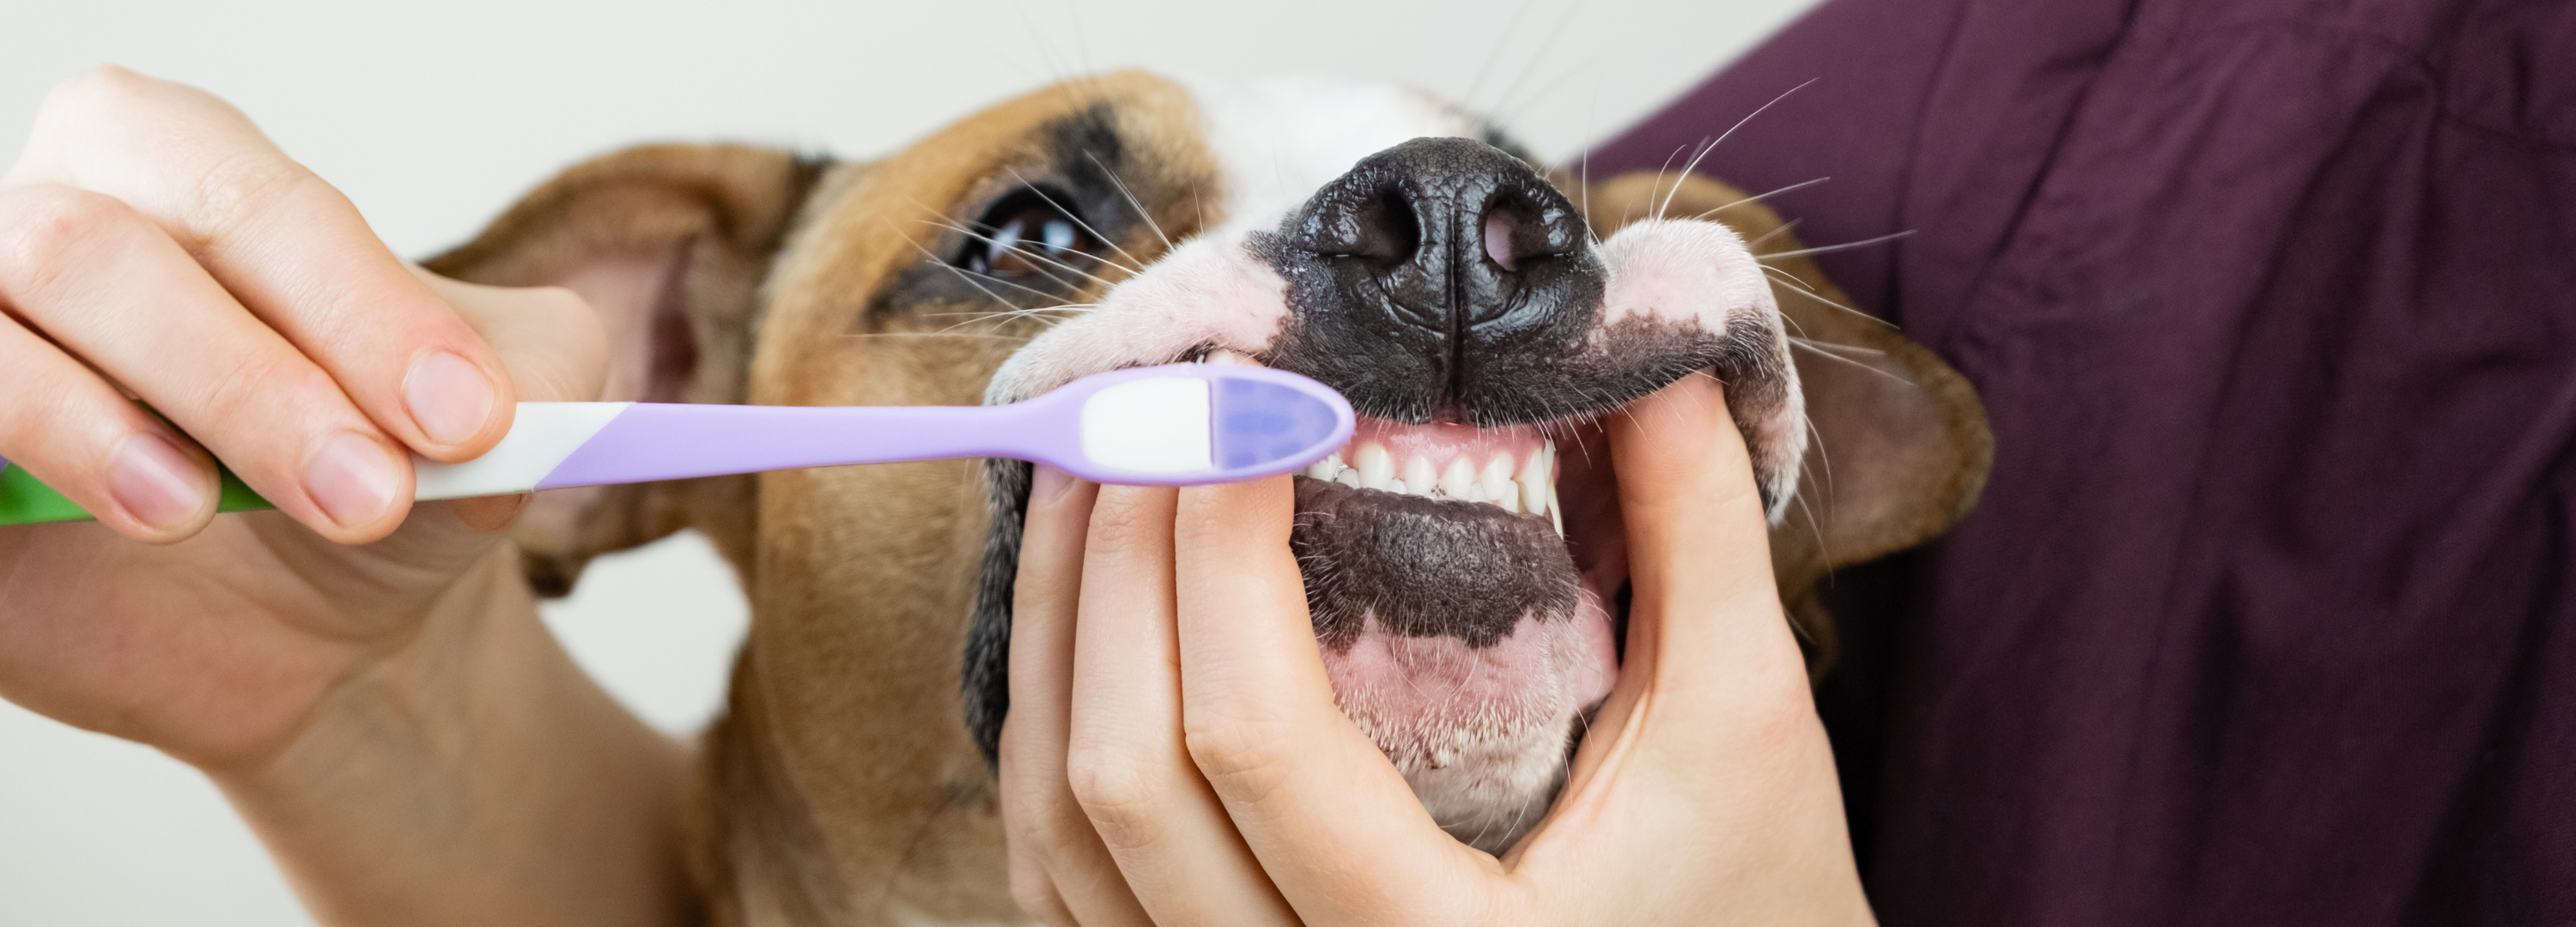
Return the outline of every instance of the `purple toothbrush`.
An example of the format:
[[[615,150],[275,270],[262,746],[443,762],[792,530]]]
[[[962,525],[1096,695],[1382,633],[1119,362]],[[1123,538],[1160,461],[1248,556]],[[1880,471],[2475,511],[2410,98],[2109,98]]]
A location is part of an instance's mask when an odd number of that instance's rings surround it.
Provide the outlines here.
[[[1004,406],[823,407],[629,403],[519,403],[512,429],[492,451],[471,462],[449,465],[415,459],[418,499],[462,498],[551,488],[663,480],[792,468],[964,457],[1004,457],[1051,463],[1080,478],[1104,483],[1194,485],[1233,481],[1295,470],[1337,451],[1353,433],[1354,413],[1341,394],[1304,376],[1252,365],[1176,364],[1092,375],[1034,398]],[[22,473],[0,472],[0,494],[0,525],[87,516]]]

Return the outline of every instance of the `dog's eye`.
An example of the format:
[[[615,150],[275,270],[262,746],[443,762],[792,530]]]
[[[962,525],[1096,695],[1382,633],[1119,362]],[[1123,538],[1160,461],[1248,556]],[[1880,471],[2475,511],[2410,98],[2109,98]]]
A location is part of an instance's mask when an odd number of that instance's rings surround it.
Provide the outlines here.
[[[1025,188],[1001,199],[973,227],[953,264],[979,274],[1011,278],[1043,276],[1070,280],[1085,275],[1081,261],[1098,256],[1104,246],[1066,198],[1035,188]]]

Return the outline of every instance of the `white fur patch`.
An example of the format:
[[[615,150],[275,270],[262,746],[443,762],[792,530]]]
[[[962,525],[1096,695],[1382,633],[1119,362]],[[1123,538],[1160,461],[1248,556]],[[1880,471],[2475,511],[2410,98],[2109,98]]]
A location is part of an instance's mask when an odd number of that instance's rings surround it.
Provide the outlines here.
[[[1639,316],[1674,322],[1694,322],[1711,331],[1726,334],[1749,329],[1762,332],[1785,363],[1791,347],[1768,278],[1737,232],[1715,221],[1651,219],[1629,224],[1600,244],[1600,255],[1607,269],[1604,325]],[[1763,476],[1773,505],[1767,514],[1774,525],[1783,521],[1796,488],[1806,446],[1803,399],[1792,365],[1782,371],[1788,386],[1785,401],[1775,413],[1760,421],[1740,423],[1777,465]]]
[[[1220,233],[1274,228],[1322,187],[1350,170],[1360,159],[1418,137],[1480,137],[1486,125],[1479,119],[1425,92],[1384,82],[1318,75],[1272,77],[1249,81],[1185,76],[1175,78],[1199,104],[1205,139],[1217,159],[1228,187]]]
[[[1095,307],[1055,326],[1020,349],[995,373],[985,399],[994,404],[1014,402],[1050,391],[1082,376],[1133,366],[1169,362],[1205,345],[1254,355],[1266,349],[1285,317],[1285,280],[1244,248],[1245,231],[1203,234],[1181,244],[1145,271],[1110,291]]]

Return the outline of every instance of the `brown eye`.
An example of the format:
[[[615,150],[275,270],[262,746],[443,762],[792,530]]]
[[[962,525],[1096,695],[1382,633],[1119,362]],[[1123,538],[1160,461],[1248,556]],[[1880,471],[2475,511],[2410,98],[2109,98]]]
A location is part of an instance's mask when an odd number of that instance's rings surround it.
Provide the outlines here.
[[[953,263],[975,273],[1008,278],[1048,277],[1070,282],[1085,274],[1084,262],[1098,255],[1104,247],[1066,198],[1038,188],[1024,188],[998,201],[974,226]]]

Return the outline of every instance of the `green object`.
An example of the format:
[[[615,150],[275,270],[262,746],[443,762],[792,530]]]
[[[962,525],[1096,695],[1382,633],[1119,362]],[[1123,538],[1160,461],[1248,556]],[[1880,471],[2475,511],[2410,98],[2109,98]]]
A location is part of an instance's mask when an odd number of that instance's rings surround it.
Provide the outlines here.
[[[90,513],[36,479],[23,468],[11,463],[0,464],[0,525],[80,520],[91,519]],[[221,483],[218,511],[227,512],[271,509],[275,507],[243,483],[229,469],[219,468]]]

